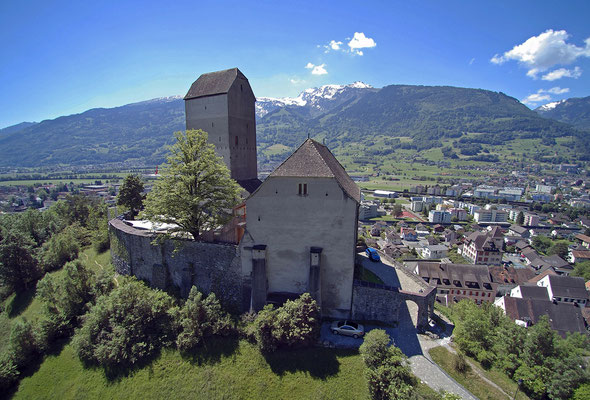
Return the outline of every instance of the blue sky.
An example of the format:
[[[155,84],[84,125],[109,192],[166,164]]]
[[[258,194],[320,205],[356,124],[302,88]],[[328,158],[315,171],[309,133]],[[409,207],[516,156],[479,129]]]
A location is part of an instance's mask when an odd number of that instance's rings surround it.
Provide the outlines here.
[[[502,91],[534,107],[554,100],[590,95],[590,16],[590,1],[533,1],[363,1],[194,1],[100,1],[0,1],[0,128],[24,121],[37,121],[80,112],[97,107],[111,107],[162,96],[185,94],[192,82],[202,73],[238,66],[248,78],[257,96],[296,96],[302,89],[328,84],[343,84],[362,81],[377,87],[393,84],[447,85]]]

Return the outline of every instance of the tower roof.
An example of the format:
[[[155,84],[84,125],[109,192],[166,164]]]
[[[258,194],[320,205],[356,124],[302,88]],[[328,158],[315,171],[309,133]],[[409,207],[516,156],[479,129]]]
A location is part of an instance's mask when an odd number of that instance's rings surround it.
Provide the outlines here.
[[[209,96],[227,93],[231,87],[236,78],[240,78],[247,81],[247,79],[238,68],[232,68],[230,69],[202,74],[191,86],[183,100],[187,100],[200,97]]]
[[[338,183],[345,192],[355,201],[360,202],[360,189],[350,177],[342,166],[326,146],[312,139],[307,139],[298,149],[277,168],[271,173],[269,177],[318,177],[335,178]]]

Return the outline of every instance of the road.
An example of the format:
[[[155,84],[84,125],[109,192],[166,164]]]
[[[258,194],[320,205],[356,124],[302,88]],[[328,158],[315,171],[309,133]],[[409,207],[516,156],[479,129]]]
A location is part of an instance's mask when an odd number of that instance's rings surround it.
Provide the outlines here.
[[[457,394],[466,400],[478,400],[461,385],[444,372],[430,357],[428,350],[434,347],[448,344],[449,338],[437,339],[432,339],[426,335],[418,334],[415,325],[417,313],[417,305],[411,301],[407,301],[405,306],[400,309],[398,326],[394,328],[390,327],[365,326],[366,331],[373,329],[385,329],[395,343],[409,359],[410,366],[414,374],[422,381],[435,390],[443,390]],[[423,287],[405,271],[386,260],[379,262],[373,262],[363,255],[362,262],[363,266],[379,276],[386,285],[399,287],[403,290],[417,292]],[[338,347],[347,347],[352,348],[360,346],[362,339],[356,339],[334,335],[329,330],[329,324],[323,324],[322,329],[322,341],[328,341]]]

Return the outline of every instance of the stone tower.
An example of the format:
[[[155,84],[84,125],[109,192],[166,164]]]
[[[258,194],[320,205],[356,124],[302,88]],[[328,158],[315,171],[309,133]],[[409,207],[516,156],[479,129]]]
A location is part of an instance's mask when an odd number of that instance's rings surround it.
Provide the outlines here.
[[[257,177],[255,97],[247,79],[237,67],[231,69],[203,74],[193,83],[185,97],[186,129],[201,129],[208,133],[208,141],[215,145],[217,154],[222,157],[231,172],[231,177],[249,192],[253,191],[259,184]]]

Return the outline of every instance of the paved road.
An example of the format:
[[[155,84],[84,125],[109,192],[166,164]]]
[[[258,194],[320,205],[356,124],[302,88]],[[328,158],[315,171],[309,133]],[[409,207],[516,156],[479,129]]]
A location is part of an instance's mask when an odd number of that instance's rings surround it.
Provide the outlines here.
[[[385,329],[395,343],[409,359],[410,365],[413,372],[417,377],[435,390],[443,390],[457,394],[466,400],[478,400],[471,393],[449,376],[429,357],[428,350],[434,347],[443,345],[450,340],[447,338],[434,340],[425,335],[419,335],[415,327],[415,322],[418,308],[414,302],[408,301],[400,310],[398,327],[386,327],[366,326],[364,330],[379,329]],[[402,271],[398,271],[396,267],[387,261],[377,262],[372,262],[365,257],[362,261],[364,266],[380,277],[386,285],[399,287],[403,290],[414,291],[419,291],[422,287]],[[332,334],[329,329],[329,322],[322,325],[321,340],[329,342],[337,347],[358,348],[362,343],[362,339],[357,339]]]

